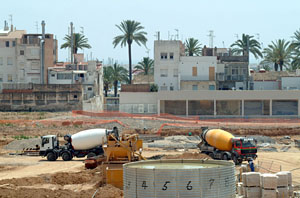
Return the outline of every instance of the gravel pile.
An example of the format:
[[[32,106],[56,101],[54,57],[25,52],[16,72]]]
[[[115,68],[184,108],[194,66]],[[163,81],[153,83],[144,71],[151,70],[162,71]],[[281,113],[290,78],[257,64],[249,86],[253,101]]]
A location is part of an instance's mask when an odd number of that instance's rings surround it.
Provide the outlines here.
[[[32,138],[30,139],[17,140],[13,141],[12,142],[5,146],[4,145],[4,149],[9,150],[21,151],[22,150],[25,148],[35,148],[36,146],[37,145],[42,146],[40,145],[41,143],[41,139],[39,138]]]

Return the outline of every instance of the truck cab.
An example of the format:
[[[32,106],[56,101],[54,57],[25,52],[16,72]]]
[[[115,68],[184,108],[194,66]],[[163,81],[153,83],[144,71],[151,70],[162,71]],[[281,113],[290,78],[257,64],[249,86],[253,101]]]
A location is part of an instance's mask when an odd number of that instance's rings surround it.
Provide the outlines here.
[[[241,162],[245,160],[254,159],[257,157],[256,152],[257,154],[257,149],[255,140],[253,138],[241,137],[236,137],[232,139],[233,146],[232,149],[232,153],[234,153],[236,154],[232,157],[234,162]]]
[[[58,148],[59,146],[58,139],[57,141],[57,136],[53,135],[45,135],[47,136],[42,136],[41,139],[42,140],[41,143],[40,151],[46,151],[47,149],[51,149]]]

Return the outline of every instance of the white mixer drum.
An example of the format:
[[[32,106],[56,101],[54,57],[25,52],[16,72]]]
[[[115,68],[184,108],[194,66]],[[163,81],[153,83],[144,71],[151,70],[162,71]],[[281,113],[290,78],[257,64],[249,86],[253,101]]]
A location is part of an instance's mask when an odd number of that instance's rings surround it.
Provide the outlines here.
[[[71,136],[72,141],[72,145],[75,150],[85,150],[93,148],[97,146],[99,146],[106,142],[106,129],[88,129],[90,130],[85,130],[77,133]]]

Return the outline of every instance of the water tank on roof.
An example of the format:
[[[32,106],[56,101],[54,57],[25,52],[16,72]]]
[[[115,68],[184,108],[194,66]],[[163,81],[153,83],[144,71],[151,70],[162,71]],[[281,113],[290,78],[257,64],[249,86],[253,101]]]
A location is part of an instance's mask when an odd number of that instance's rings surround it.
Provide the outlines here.
[[[236,193],[235,186],[235,172],[234,163],[226,161],[204,160],[146,160],[148,161],[143,161],[128,163],[123,165],[123,185],[124,197],[127,198],[176,198],[182,197],[189,198],[234,198]]]

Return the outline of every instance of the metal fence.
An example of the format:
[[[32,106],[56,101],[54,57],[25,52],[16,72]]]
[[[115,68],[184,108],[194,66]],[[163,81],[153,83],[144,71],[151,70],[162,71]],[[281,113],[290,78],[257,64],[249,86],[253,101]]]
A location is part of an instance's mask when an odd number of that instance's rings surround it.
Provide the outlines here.
[[[105,104],[103,107],[104,110],[107,111],[117,111],[129,113],[138,114],[157,114],[157,104]]]

